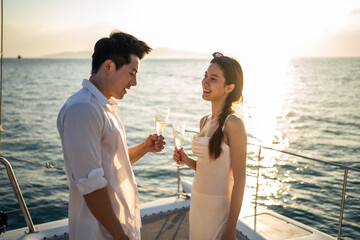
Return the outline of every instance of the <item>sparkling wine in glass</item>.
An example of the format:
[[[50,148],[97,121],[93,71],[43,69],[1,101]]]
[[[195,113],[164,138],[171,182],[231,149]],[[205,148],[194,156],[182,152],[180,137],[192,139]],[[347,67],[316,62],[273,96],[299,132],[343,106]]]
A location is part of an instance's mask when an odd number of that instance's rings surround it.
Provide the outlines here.
[[[157,135],[159,136],[163,135],[164,130],[166,125],[167,124],[170,110],[169,108],[157,108],[155,114],[155,127]],[[163,149],[162,151],[156,153],[163,153]]]
[[[182,146],[185,134],[185,122],[180,121],[176,121],[172,123],[173,129],[173,133],[175,145],[177,149],[183,148],[182,147]],[[182,163],[178,163],[176,162],[172,164],[178,167],[182,167],[185,165]]]

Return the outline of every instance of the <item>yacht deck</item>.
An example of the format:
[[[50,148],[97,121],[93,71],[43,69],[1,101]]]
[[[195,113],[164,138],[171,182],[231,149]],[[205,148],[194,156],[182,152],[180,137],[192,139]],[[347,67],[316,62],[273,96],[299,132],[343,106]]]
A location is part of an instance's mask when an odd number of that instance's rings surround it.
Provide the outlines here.
[[[189,240],[189,207],[184,207],[184,208],[163,212],[158,213],[147,216],[147,215],[142,218],[142,222],[143,226],[141,230],[141,239],[144,240]],[[61,236],[55,236],[50,238],[46,238],[46,240],[65,240],[69,239],[68,233]],[[239,232],[237,232],[237,240],[248,240],[248,238],[244,236]]]

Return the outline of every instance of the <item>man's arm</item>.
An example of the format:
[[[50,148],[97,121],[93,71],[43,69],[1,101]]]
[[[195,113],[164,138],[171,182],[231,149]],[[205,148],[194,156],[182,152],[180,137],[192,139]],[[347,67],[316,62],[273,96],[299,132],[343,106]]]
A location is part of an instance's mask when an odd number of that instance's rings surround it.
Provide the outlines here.
[[[152,134],[142,143],[129,149],[129,155],[131,164],[133,164],[137,161],[148,152],[157,152],[161,151],[166,143],[163,136],[157,136],[156,134]]]
[[[119,220],[116,216],[113,209],[106,187],[105,187],[85,195],[84,196],[85,201],[89,209],[94,216],[109,232],[115,240],[125,240],[129,239],[125,234]]]

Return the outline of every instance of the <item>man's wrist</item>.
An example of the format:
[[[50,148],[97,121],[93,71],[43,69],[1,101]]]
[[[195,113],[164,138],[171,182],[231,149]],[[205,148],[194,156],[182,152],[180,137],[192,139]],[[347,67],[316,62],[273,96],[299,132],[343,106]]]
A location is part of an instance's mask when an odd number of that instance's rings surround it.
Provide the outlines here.
[[[122,227],[120,222],[119,221],[117,228],[116,226],[114,234],[112,234],[114,239],[118,240],[122,239],[121,240],[127,239],[125,240],[129,239],[127,235],[125,233]]]
[[[146,141],[146,139],[142,144],[142,149],[145,154],[152,151],[152,148],[149,146],[147,146]]]
[[[113,238],[116,240],[128,240],[129,239],[127,235],[124,233],[119,236]]]

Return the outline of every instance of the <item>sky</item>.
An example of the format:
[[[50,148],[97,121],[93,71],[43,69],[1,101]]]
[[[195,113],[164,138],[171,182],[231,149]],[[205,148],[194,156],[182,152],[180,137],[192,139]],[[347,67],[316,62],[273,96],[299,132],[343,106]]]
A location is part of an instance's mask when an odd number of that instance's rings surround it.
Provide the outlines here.
[[[15,57],[19,55],[26,57],[39,57],[49,54],[71,51],[91,51],[96,41],[101,38],[109,35],[112,30],[117,29],[127,32],[146,42],[153,48],[168,48],[176,50],[193,51],[204,53],[219,51],[235,57],[270,60],[274,59],[278,60],[299,57],[325,57],[360,56],[360,0],[220,0],[177,0],[103,0],[99,1],[89,0],[4,0],[4,57]]]

